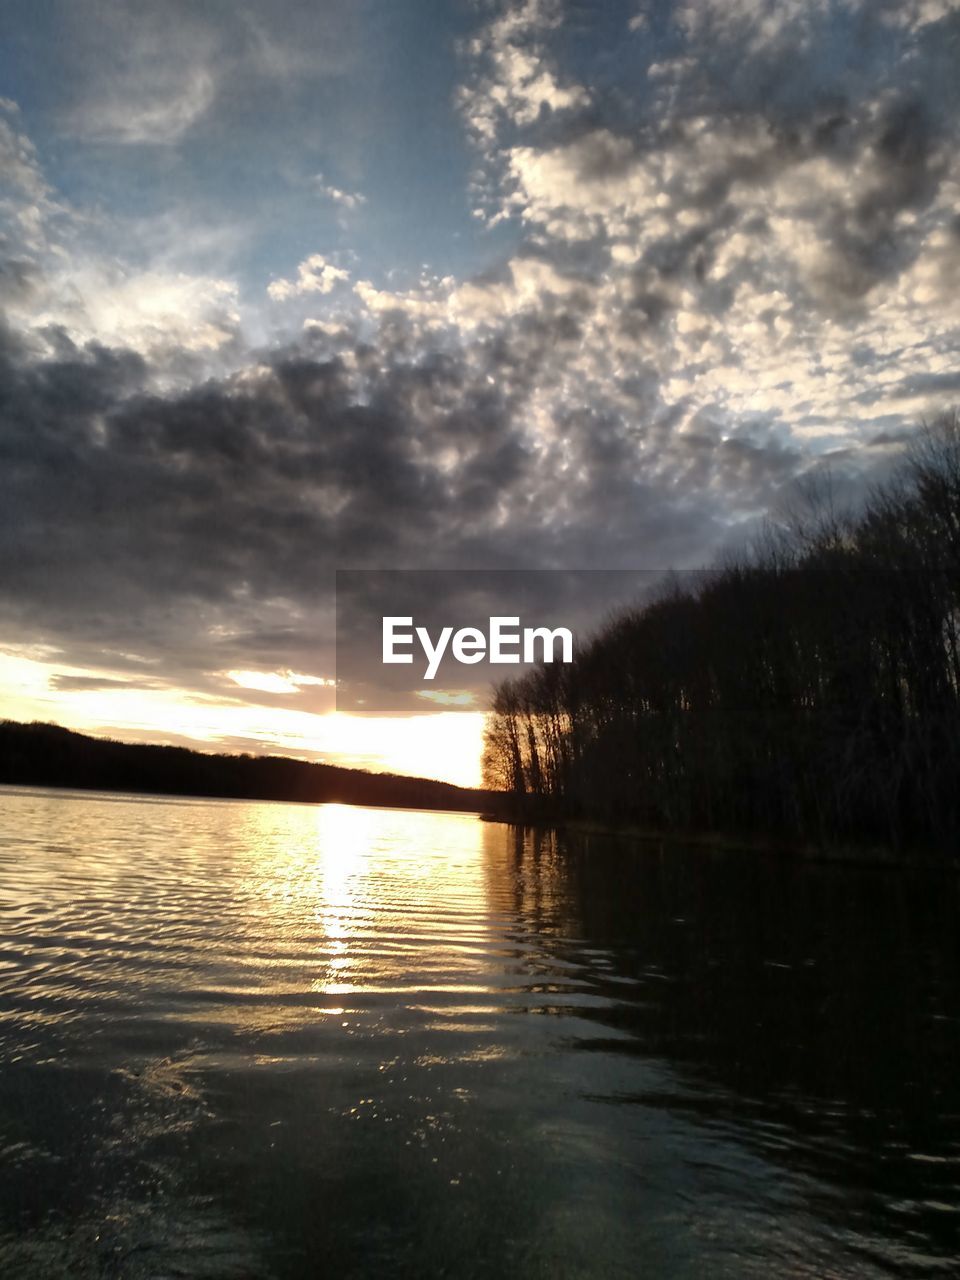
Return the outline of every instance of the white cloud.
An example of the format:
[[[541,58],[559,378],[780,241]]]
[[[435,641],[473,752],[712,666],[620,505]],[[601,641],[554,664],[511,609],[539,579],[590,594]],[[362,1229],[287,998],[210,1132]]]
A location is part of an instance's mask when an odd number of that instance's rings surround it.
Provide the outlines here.
[[[346,212],[353,212],[366,203],[366,197],[358,192],[349,192],[325,182],[323,174],[317,174],[313,181],[318,194],[338,206]]]
[[[287,670],[276,672],[267,672],[252,670],[231,670],[223,673],[231,682],[242,688],[263,692],[285,694],[296,694],[300,692],[301,687],[310,686],[329,688],[335,687],[336,683],[335,679],[310,675]]]
[[[236,285],[228,280],[148,269],[129,271],[90,261],[70,273],[70,284],[77,292],[74,307],[55,301],[46,314],[38,312],[34,322],[67,323],[76,341],[92,337],[107,345],[126,346],[154,356],[173,349],[197,352],[214,351],[235,336],[239,322]]]
[[[428,330],[454,330],[463,338],[483,326],[498,326],[524,313],[539,314],[554,299],[568,298],[582,288],[580,281],[563,274],[549,261],[531,257],[517,257],[509,261],[497,279],[459,282],[453,277],[423,279],[416,288],[400,291],[379,289],[365,279],[354,284],[354,292],[368,314],[376,320],[394,314],[401,314],[418,329],[422,338]]]
[[[675,23],[689,38],[746,37],[754,47],[780,40],[788,30],[795,40],[807,32],[829,12],[835,0],[687,0],[677,6],[674,16]],[[860,7],[864,0],[857,0],[856,5],[847,7]]]
[[[511,191],[507,200],[508,207],[529,222],[541,224],[548,236],[559,239],[584,238],[603,230],[609,235],[625,235],[631,230],[631,220],[648,215],[646,239],[669,202],[663,188],[662,157],[635,158],[631,141],[600,128],[569,142],[546,150],[532,146],[516,146],[509,151],[507,162]]]
[[[119,145],[174,146],[221,105],[234,111],[237,93],[256,91],[265,83],[287,87],[296,79],[341,74],[354,60],[357,26],[349,0],[325,0],[321,3],[281,6],[277,13],[255,0],[233,0],[227,5],[198,4],[190,0],[167,0],[161,5],[128,0],[63,0],[57,22],[58,36],[70,49],[71,72],[67,90],[73,95],[64,120],[70,132],[83,139]]]
[[[367,312],[376,317],[382,317],[390,313],[400,312],[410,319],[420,322],[443,324],[449,320],[448,295],[454,283],[449,277],[439,281],[424,281],[416,288],[404,291],[380,289],[367,280],[360,280],[354,286],[354,292]]]
[[[76,31],[78,64],[90,72],[79,81],[78,97],[68,115],[71,132],[94,141],[120,144],[165,145],[176,143],[209,110],[218,92],[220,78],[230,65],[224,49],[224,35],[196,12],[179,8],[172,12],[146,6],[130,7],[123,3],[109,2],[98,8],[95,21],[99,39],[93,43],[85,30]],[[113,51],[108,75],[97,64],[105,45]]]
[[[179,268],[173,257],[154,263],[133,263],[107,253],[91,235],[95,229],[84,215],[56,198],[46,179],[32,143],[21,128],[15,103],[0,103],[0,166],[7,177],[7,190],[0,203],[6,261],[4,268],[14,287],[7,290],[5,305],[9,319],[42,343],[45,330],[61,330],[78,346],[91,341],[129,348],[160,359],[174,352],[214,353],[237,335],[239,323],[237,287],[232,279]]]
[[[590,100],[588,90],[573,81],[562,82],[539,38],[551,29],[560,25],[561,17],[557,6],[545,0],[522,0],[520,4],[508,5],[500,16],[468,44],[468,51],[480,68],[471,84],[462,87],[457,102],[475,139],[485,145],[493,143],[502,122],[521,127],[533,124],[543,111],[557,113],[587,105]]]
[[[35,204],[44,202],[50,193],[43,176],[34,146],[19,126],[19,106],[10,99],[0,99],[0,174],[4,183],[13,187]]]
[[[330,263],[323,255],[317,253],[311,255],[299,264],[296,278],[292,280],[283,278],[270,283],[267,288],[268,295],[275,301],[284,301],[299,295],[310,293],[330,294],[338,283],[345,282],[349,279],[349,272]]]
[[[75,129],[91,140],[124,144],[163,145],[177,142],[209,108],[215,96],[216,82],[211,69],[199,66],[172,72],[155,73],[141,81],[139,73],[131,78],[132,83],[127,92],[123,83],[113,85],[105,96],[90,101],[76,112],[73,119]]]

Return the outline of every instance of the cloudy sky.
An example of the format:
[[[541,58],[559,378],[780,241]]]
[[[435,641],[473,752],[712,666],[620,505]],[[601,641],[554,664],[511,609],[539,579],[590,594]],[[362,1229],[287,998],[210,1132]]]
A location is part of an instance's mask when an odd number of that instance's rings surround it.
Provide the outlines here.
[[[690,568],[708,562],[787,501],[800,476],[825,466],[851,494],[885,470],[918,420],[960,399],[960,3],[956,0],[524,0],[272,0],[16,0],[6,6],[0,82],[0,711],[128,737],[287,752],[474,780],[480,713],[380,719],[328,714],[333,704],[333,572],[338,568]]]

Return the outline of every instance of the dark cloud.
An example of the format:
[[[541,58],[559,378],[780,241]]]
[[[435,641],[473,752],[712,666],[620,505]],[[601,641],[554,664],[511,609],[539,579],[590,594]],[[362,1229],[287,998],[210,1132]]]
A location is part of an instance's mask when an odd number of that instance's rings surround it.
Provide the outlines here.
[[[945,373],[935,373],[917,374],[904,379],[899,389],[901,395],[911,397],[928,395],[932,393],[946,392],[960,397],[960,371]]]
[[[30,324],[23,310],[55,274],[55,260],[11,233],[0,278],[13,321],[0,334],[0,601],[5,639],[54,645],[57,661],[117,673],[103,678],[60,675],[57,688],[152,687],[153,673],[210,696],[316,708],[329,696],[313,685],[294,695],[243,691],[221,673],[249,668],[332,675],[335,569],[563,569],[689,568],[707,562],[783,501],[796,481],[828,455],[840,489],[853,496],[905,435],[897,404],[954,394],[956,334],[949,317],[960,275],[956,206],[956,18],[922,24],[916,6],[792,6],[720,3],[647,5],[645,27],[614,65],[564,45],[563,23],[491,29],[465,108],[479,143],[485,210],[509,215],[518,230],[508,252],[473,279],[394,294],[370,286],[368,303],[325,301],[301,338],[247,350],[228,316],[216,360],[172,330],[167,343],[81,340],[63,308]],[[258,96],[285,60],[298,67],[295,35],[309,8],[300,6],[272,44],[246,7],[221,30],[204,21],[195,57],[147,83],[127,124],[120,108],[137,83],[127,67],[105,97],[90,96],[89,72],[101,56],[84,42],[74,126],[129,141],[224,125],[232,92],[222,68],[250,63]],[[33,153],[10,132],[23,192],[43,195]],[[156,35],[147,19],[132,64]],[[194,76],[200,96],[184,99],[183,76]],[[511,47],[535,59],[533,72],[508,55]],[[598,21],[596,8],[580,5],[580,24]],[[197,108],[188,121],[174,109],[181,100]]]
[[[0,296],[8,305],[12,302],[21,303],[27,302],[34,295],[39,272],[35,264],[26,258],[8,257],[0,257]],[[0,255],[4,249],[4,242],[0,239]]]
[[[163,687],[158,682],[126,680],[106,677],[80,676],[59,673],[50,677],[50,686],[57,691],[72,692],[80,691],[85,692],[119,689],[146,689]]]
[[[836,167],[843,177],[819,194],[813,186],[801,215],[820,257],[790,284],[807,289],[816,307],[840,315],[862,306],[878,283],[896,278],[918,257],[927,231],[921,215],[935,205],[956,153],[957,80],[949,52],[960,44],[960,13],[925,22],[922,6],[850,1],[825,11],[814,5],[785,6],[758,1],[754,4],[685,3],[646,5],[642,32],[619,61],[617,86],[593,91],[579,106],[541,118],[522,145],[532,167],[565,149],[570,158],[567,199],[557,192],[553,210],[525,202],[523,191],[512,206],[543,225],[555,214],[578,223],[568,235],[602,241],[604,230],[641,228],[655,209],[643,204],[615,209],[614,189],[642,173],[655,174],[675,227],[646,248],[639,266],[635,306],[653,322],[672,312],[676,301],[657,282],[685,276],[703,284],[727,235],[741,230],[762,238],[777,187],[814,159]],[[510,47],[523,51],[535,36],[560,46],[559,34],[534,28],[513,37]],[[597,6],[572,5],[581,27],[602,26]],[[698,225],[684,230],[677,215],[699,213]],[[599,193],[591,214],[588,192]],[[625,332],[638,320],[624,315]],[[705,304],[716,308],[723,291]],[[517,158],[508,145],[499,154]],[[503,92],[491,81],[487,93]],[[510,192],[516,167],[504,186]],[[602,59],[594,61],[602,82]]]
[[[108,649],[164,659],[164,678],[260,663],[314,672],[329,660],[331,576],[335,567],[535,565],[658,566],[705,557],[723,516],[721,503],[707,494],[718,476],[754,490],[784,482],[802,463],[796,455],[743,443],[733,464],[730,445],[704,450],[701,437],[653,439],[662,475],[656,483],[645,477],[632,423],[571,410],[560,421],[561,441],[539,441],[527,418],[539,363],[556,338],[547,324],[534,344],[489,342],[441,359],[428,351],[416,364],[394,363],[355,382],[344,359],[293,348],[273,354],[260,371],[163,397],[143,391],[145,363],[137,354],[94,346],[38,361],[9,346],[0,370],[4,488],[1,585],[8,634],[59,643],[64,652],[110,666]]]

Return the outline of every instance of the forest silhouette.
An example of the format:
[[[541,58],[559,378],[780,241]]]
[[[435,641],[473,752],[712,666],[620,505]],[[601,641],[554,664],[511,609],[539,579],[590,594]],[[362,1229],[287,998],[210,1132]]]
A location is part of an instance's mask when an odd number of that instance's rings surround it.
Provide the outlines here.
[[[292,801],[314,803],[331,802],[405,808],[456,810],[468,812],[494,811],[503,798],[435,780],[361,770],[282,757],[204,753],[182,747],[126,743],[83,735],[52,724],[24,724],[8,720],[0,722],[0,783],[7,784],[161,794]]]
[[[516,815],[549,819],[586,818],[666,832],[716,832],[818,846],[880,846],[902,852],[927,850],[956,857],[960,827],[960,417],[956,411],[917,431],[892,479],[874,489],[856,513],[839,512],[828,472],[808,484],[791,514],[769,524],[747,552],[703,573],[674,575],[653,599],[619,613],[565,665],[544,665],[497,686],[485,732],[484,782],[511,793]]]

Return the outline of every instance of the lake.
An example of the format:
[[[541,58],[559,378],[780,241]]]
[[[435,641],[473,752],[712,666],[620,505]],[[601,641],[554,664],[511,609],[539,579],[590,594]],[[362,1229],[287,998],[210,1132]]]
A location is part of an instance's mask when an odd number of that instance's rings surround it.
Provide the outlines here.
[[[776,857],[519,831],[464,815],[234,801],[134,797],[0,788],[0,1275],[10,1277],[654,1277],[847,1277],[955,1275],[960,1267],[960,902],[956,875],[786,861]]]

